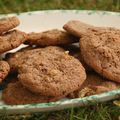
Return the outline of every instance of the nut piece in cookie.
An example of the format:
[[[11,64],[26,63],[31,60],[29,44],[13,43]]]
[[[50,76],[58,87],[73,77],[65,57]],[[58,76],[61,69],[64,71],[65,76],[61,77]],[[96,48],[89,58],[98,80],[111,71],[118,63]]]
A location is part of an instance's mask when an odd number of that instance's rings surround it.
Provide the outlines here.
[[[18,82],[13,83],[9,83],[7,87],[3,90],[2,97],[3,101],[7,104],[13,105],[22,104],[28,104],[39,103],[43,103],[55,101],[59,100],[59,99],[63,97],[56,97],[58,98],[53,97],[49,97],[38,94],[33,93],[25,88],[20,82],[16,80]]]
[[[39,33],[36,33],[32,32],[34,33],[29,33],[28,36],[28,40],[24,43],[31,45],[44,46],[57,45],[70,44],[76,42],[77,42],[80,40],[76,37],[75,37],[72,35],[64,31],[56,29],[53,29],[51,30]]]
[[[0,83],[3,81],[8,74],[10,70],[10,68],[9,64],[5,61],[0,61]]]
[[[93,31],[90,33],[85,33],[87,34],[81,37],[80,43],[81,53],[85,62],[92,68],[101,75],[107,78],[108,79],[115,81],[120,82],[120,31],[119,29],[111,28],[102,28],[97,31]]]
[[[11,17],[1,18],[0,21],[0,34],[1,34],[10,30],[14,28],[20,24],[20,22],[17,17],[13,16],[15,17]]]
[[[25,63],[29,58],[29,60],[33,58],[34,54],[36,55],[37,53],[39,55],[41,51],[42,48],[37,48],[28,47],[24,48],[15,53],[11,53],[7,54],[7,58],[6,59],[10,66],[11,70],[11,72],[17,72],[19,67],[20,66],[24,64],[25,64]],[[65,50],[59,47],[54,47],[54,50],[56,48],[55,52],[56,51],[58,50],[59,51],[63,51]],[[49,47],[49,49],[47,48],[48,53],[50,50],[51,52],[52,47]],[[45,51],[45,48],[44,49]]]
[[[72,92],[74,93],[69,94],[70,99],[71,98],[75,98],[88,96],[98,94],[112,90],[120,88],[120,84],[115,82],[110,81],[105,78],[104,78],[93,72],[92,73],[88,73],[87,76],[87,78],[80,88],[76,91]]]
[[[15,30],[8,32],[3,35],[0,36],[0,54],[4,53],[5,52],[13,49],[17,47],[23,43],[27,38],[27,35],[25,33],[18,30]]]
[[[66,45],[60,47],[64,48],[67,52],[68,51],[70,55],[74,56],[76,58],[80,61],[87,72],[90,71],[88,72],[93,71],[92,68],[87,65],[84,61],[83,57],[82,57],[79,45],[79,43],[74,43],[76,44]]]
[[[36,54],[36,52],[32,58],[33,59],[27,59],[25,64],[22,65],[19,69],[19,73],[18,78],[24,86],[30,90],[35,93],[40,93],[47,96],[56,96],[54,97],[61,96],[65,96],[73,91],[77,90],[85,80],[86,79],[86,75],[85,70],[79,61],[75,58],[67,54],[66,52],[59,50],[59,47],[46,47],[41,50],[39,54]]]

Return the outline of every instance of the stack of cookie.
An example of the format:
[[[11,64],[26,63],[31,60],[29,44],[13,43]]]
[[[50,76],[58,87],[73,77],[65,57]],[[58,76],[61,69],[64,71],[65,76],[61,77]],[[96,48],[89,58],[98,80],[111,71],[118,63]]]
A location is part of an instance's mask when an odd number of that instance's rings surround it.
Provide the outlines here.
[[[27,36],[25,33],[18,30],[13,29],[15,30],[11,30],[20,24],[20,23],[18,19],[19,18],[13,17],[9,17],[11,18],[6,18],[0,19],[0,54],[2,54],[17,47],[21,44],[26,40],[26,36]],[[9,64],[5,61],[1,60],[0,63],[0,84],[3,81],[8,74],[10,70]]]
[[[6,56],[5,61],[1,60],[1,66],[0,77],[1,85],[3,80],[10,75],[16,74],[16,76],[9,80],[9,82],[3,91],[2,97],[3,101],[7,104],[21,104],[42,103],[56,101],[66,97],[70,98],[74,98],[87,96],[101,93],[107,91],[119,88],[120,86],[119,81],[120,83],[119,77],[120,56],[119,54],[120,48],[119,46],[120,30],[113,28],[95,27],[91,25],[86,24],[79,21],[71,21],[64,25],[65,31],[54,29],[47,31],[36,33],[33,32],[28,34],[17,30],[10,30],[20,24],[18,18],[14,17],[6,18],[0,20],[0,31],[1,35],[0,42],[1,40],[0,49],[1,54],[17,47],[22,44],[28,45],[27,47],[23,48],[18,51],[14,53],[7,53]],[[80,40],[80,48],[78,44]]]

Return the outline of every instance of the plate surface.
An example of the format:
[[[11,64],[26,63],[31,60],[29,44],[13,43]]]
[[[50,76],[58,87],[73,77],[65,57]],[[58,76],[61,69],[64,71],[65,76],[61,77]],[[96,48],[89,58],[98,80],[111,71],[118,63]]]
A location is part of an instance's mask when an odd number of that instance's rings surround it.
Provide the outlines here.
[[[72,20],[80,20],[86,23],[87,23],[99,26],[109,26],[113,27],[120,28],[120,13],[108,12],[103,11],[99,11],[73,10],[48,10],[46,11],[41,11],[22,13],[16,16],[20,17],[19,18],[21,22],[21,25],[17,28],[19,29],[26,32],[40,31],[56,28],[62,29],[62,27],[67,21]],[[0,99],[0,112],[13,114],[16,113],[20,113],[33,112],[41,111],[56,110],[62,109],[75,106],[81,106],[96,102],[101,102],[111,100],[119,97],[120,95],[120,89],[116,89],[118,90],[115,90],[107,92],[97,95],[90,96],[88,97],[73,99],[66,99],[55,102],[38,104],[19,105],[15,105],[13,106],[9,105],[5,105],[1,99],[1,96]],[[0,17],[9,16],[13,16],[17,14],[9,14],[7,15],[0,15]],[[0,95],[1,93],[3,91],[0,91]],[[16,50],[12,50],[13,52]]]

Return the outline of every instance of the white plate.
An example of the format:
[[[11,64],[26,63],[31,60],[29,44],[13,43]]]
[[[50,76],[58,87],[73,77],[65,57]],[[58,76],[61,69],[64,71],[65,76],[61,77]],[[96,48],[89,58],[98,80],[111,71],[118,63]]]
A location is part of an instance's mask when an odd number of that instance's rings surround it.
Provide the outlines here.
[[[101,11],[95,11],[69,10],[48,10],[46,11],[42,11],[23,13],[20,14],[16,16],[18,16],[21,22],[21,25],[17,28],[19,29],[26,32],[38,31],[49,30],[47,29],[57,28],[62,29],[62,27],[67,21],[72,20],[80,20],[86,23],[87,23],[99,26],[109,26],[113,27],[120,28],[120,13],[109,12]],[[40,111],[57,110],[75,106],[81,106],[96,102],[101,102],[111,100],[119,97],[120,95],[120,89],[116,90],[115,90],[97,95],[82,98],[72,99],[70,100],[68,99],[55,102],[39,104],[18,105],[10,106],[12,105],[5,105],[0,99],[0,112],[12,113],[18,113],[33,112]],[[12,16],[16,14],[14,14],[8,14],[7,16]],[[6,16],[7,15],[1,15],[0,17]]]

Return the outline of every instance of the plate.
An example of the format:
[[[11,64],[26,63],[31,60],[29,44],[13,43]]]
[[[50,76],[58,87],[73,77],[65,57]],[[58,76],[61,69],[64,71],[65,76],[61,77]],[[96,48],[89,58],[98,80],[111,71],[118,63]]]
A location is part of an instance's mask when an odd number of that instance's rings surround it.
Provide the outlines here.
[[[111,12],[101,11],[96,11],[78,10],[49,10],[45,11],[40,11],[30,12],[18,14],[14,14],[0,15],[0,17],[8,16],[12,16],[17,15],[21,22],[21,25],[17,28],[19,29],[26,32],[36,32],[50,29],[55,28],[62,29],[62,27],[67,21],[72,20],[80,20],[86,23],[99,26],[108,26],[113,27],[120,28],[120,13]],[[5,113],[12,114],[21,113],[32,112],[36,112],[54,110],[58,110],[73,107],[78,106],[82,106],[87,105],[93,103],[106,101],[114,99],[119,97],[120,95],[120,89],[116,89],[118,90],[115,90],[107,92],[100,94],[82,98],[72,99],[65,99],[55,102],[46,103],[38,104],[17,105],[5,105],[1,99],[0,97],[0,113]],[[1,93],[3,91],[0,91],[0,95]],[[13,52],[16,50],[12,50]]]

